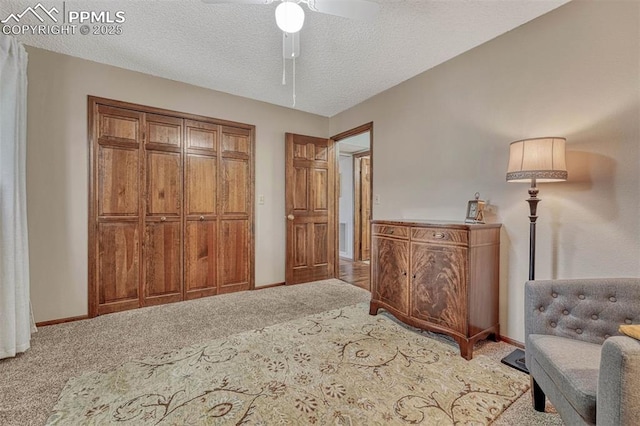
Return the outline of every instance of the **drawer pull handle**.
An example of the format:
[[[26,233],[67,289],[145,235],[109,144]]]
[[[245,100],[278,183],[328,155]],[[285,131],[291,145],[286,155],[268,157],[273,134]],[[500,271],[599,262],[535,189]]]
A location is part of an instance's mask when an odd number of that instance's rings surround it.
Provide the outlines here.
[[[434,238],[439,239],[443,239],[445,238],[445,234],[440,232],[438,232],[433,234]]]
[[[389,234],[394,234],[394,230],[393,229],[389,231]]]
[[[166,217],[164,216],[163,215],[160,219],[162,223],[163,222],[166,221]]]
[[[204,216],[200,216],[199,219],[200,221],[204,221],[205,217]]]
[[[403,273],[403,276],[407,276],[407,272],[405,270]]]

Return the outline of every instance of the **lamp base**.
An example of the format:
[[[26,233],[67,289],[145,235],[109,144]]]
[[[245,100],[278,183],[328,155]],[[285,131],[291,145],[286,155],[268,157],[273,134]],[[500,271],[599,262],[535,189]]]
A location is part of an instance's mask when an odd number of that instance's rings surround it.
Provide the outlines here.
[[[525,364],[525,352],[520,349],[516,349],[510,354],[505,357],[501,360],[502,363],[518,370],[524,373],[529,374],[529,370],[527,368]]]

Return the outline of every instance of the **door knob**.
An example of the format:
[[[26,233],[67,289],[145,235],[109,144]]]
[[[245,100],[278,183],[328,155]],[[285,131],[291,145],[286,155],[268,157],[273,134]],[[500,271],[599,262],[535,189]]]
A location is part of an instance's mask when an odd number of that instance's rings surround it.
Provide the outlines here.
[[[287,218],[289,221],[293,221],[295,218],[293,214],[289,214],[287,217]]]

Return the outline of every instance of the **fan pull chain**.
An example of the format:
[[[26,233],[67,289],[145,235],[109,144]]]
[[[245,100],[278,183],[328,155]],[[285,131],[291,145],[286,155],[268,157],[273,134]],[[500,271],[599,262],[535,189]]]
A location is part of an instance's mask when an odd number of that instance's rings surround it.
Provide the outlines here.
[[[296,67],[295,46],[295,37],[291,36],[292,42],[292,49],[293,69],[292,71],[293,77],[292,85],[293,89],[293,103],[292,107],[296,107]]]
[[[282,73],[282,85],[286,85],[286,68],[285,47],[285,43],[286,35],[284,31],[282,34],[283,38],[282,39],[282,68],[283,66]]]

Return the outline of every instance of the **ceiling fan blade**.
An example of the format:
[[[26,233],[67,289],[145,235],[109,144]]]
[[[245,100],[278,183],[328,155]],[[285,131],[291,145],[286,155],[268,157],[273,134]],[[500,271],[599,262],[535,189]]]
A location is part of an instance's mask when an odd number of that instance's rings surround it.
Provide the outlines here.
[[[274,0],[201,0],[205,3],[210,4],[269,4],[273,3]]]
[[[352,19],[363,20],[370,20],[376,15],[379,9],[379,4],[371,1],[363,0],[309,0],[308,3],[310,9],[323,13]]]

